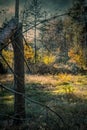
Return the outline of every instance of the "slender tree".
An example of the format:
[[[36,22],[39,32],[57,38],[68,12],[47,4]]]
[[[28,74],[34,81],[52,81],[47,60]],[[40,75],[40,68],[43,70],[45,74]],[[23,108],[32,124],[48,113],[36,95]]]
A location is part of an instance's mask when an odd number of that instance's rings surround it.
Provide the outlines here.
[[[34,54],[35,64],[37,60],[37,32],[38,28],[37,30],[37,24],[40,20],[42,17],[43,13],[41,11],[41,2],[38,0],[32,0],[31,2],[29,1],[26,2],[25,7],[24,14],[24,18],[25,20],[27,16],[27,20],[26,21],[24,20],[26,22],[26,26],[32,26],[33,24],[34,28],[34,44],[35,56]]]

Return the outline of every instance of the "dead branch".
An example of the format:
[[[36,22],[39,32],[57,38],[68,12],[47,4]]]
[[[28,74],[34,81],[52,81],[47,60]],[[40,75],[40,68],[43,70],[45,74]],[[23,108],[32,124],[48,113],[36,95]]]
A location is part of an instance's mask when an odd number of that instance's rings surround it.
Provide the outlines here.
[[[2,29],[2,31],[0,33],[0,45],[3,44],[5,44],[7,41],[8,43],[8,41],[15,32],[17,28],[17,23],[15,19],[11,19],[8,23],[6,27]]]

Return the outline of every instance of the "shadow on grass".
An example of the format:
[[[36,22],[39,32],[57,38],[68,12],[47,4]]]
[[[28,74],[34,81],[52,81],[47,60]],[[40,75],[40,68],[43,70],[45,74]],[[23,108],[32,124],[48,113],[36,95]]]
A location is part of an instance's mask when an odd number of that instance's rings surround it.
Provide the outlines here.
[[[56,89],[50,85],[42,85],[39,83],[29,83],[31,84],[26,84],[26,95],[30,98],[43,104],[46,105],[61,116],[64,121],[65,124],[63,124],[61,120],[56,114],[52,112],[48,109],[32,102],[30,100],[28,103],[26,99],[26,115],[27,115],[25,123],[21,126],[20,125],[20,130],[28,130],[26,129],[33,130],[86,130],[87,128],[87,100],[83,98],[79,97],[73,93],[64,93],[56,94],[51,92]],[[1,114],[9,114],[9,115],[13,114],[13,103],[12,104],[8,103],[9,101],[9,98],[6,99],[5,97],[10,95],[11,97],[11,94],[5,91],[3,95],[0,91],[0,97],[4,98],[3,99],[1,102],[0,107]],[[0,120],[4,119],[4,116],[1,116]],[[9,125],[9,130],[12,129]],[[17,128],[18,127],[14,128],[16,130]],[[13,101],[13,99],[10,99],[11,100]]]
[[[48,106],[53,110],[57,112],[62,118],[64,121],[66,125],[67,126],[63,126],[62,125],[59,118],[57,121],[58,116],[57,118],[53,113],[49,111],[48,116],[49,114],[49,119],[46,120],[50,120],[47,122],[50,122],[48,126],[50,126],[50,128],[49,130],[52,128],[52,130],[55,130],[57,128],[58,124],[54,124],[52,123],[58,121],[60,126],[63,128],[59,127],[58,128],[59,130],[61,129],[78,130],[76,129],[82,130],[86,130],[87,128],[87,100],[78,96],[71,92],[70,93],[56,94],[52,93],[53,90],[55,90],[55,88],[50,86],[51,85],[43,85],[36,83],[38,84],[31,83],[33,84],[27,84],[26,87],[26,92],[28,96],[34,100],[38,101]],[[29,113],[29,109],[31,112],[31,117],[33,114],[38,116],[36,116],[36,122],[38,118],[39,119],[41,112],[42,111],[42,114],[46,116],[46,111],[44,108],[43,110],[39,107],[38,108],[36,104],[33,104],[31,110],[30,110],[30,104],[28,108],[27,106]],[[35,117],[34,118],[35,120]]]

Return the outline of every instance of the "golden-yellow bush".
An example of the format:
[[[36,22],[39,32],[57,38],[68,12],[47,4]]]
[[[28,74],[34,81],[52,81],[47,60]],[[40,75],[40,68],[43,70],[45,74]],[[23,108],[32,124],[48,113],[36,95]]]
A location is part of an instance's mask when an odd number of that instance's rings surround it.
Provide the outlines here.
[[[5,58],[10,65],[12,65],[13,61],[13,51],[11,50],[3,50],[2,53]]]
[[[25,45],[24,48],[24,55],[27,60],[31,59],[35,56],[34,55],[32,48],[29,46]]]
[[[43,58],[43,62],[46,64],[50,64],[54,62],[55,60],[55,55],[54,57],[51,53],[50,55],[45,55]]]
[[[5,58],[10,65],[14,64],[13,63],[14,54],[13,56],[13,50],[3,50],[2,53]],[[32,48],[29,46],[24,45],[24,55],[27,60],[32,59],[34,55]]]
[[[83,67],[85,64],[85,62],[82,48],[80,47],[78,47],[78,50],[74,48],[71,48],[68,53],[69,57],[70,57],[72,62],[75,62],[78,66]]]

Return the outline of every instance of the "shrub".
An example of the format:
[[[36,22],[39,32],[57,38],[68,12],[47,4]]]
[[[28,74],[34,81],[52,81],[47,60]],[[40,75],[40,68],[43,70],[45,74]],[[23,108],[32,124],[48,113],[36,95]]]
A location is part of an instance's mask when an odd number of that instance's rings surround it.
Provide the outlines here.
[[[71,48],[69,52],[68,53],[69,57],[70,57],[72,62],[76,63],[77,65],[81,67],[85,66],[85,62],[82,48],[80,47],[77,48],[79,49],[75,48]]]
[[[50,55],[45,55],[43,58],[43,62],[48,65],[49,64],[53,63],[54,61],[55,63],[55,55],[54,57],[51,53]]]

